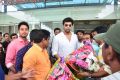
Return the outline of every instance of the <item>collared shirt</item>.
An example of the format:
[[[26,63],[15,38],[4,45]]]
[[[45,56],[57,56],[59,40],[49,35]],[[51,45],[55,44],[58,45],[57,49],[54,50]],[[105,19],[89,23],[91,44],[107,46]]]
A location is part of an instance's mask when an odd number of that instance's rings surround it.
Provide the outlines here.
[[[76,50],[78,45],[78,41],[77,36],[73,33],[72,33],[70,42],[62,31],[61,33],[60,33],[54,37],[52,47],[52,54],[54,55],[58,54],[58,56],[66,58],[67,56],[75,50]]]
[[[120,71],[117,72],[112,74],[108,76],[101,79],[102,80],[120,80]]]
[[[49,56],[46,49],[44,49],[44,50],[37,45],[38,44],[33,44],[33,45],[27,52],[24,57],[23,62],[23,67],[22,71],[32,69],[35,71],[34,78],[33,80],[46,80],[48,74],[51,67],[50,60],[49,61]]]
[[[23,39],[19,37],[19,38],[16,39],[9,44],[7,49],[6,56],[6,61],[5,61],[7,68],[9,68],[14,65],[15,65],[16,57],[17,52],[23,47],[28,44],[28,40],[24,41]]]
[[[80,48],[84,45],[83,42],[78,41],[78,45],[77,48]]]
[[[26,52],[32,47],[31,43],[32,42],[28,43],[29,44],[25,46],[17,52],[16,60],[15,67],[16,71],[19,72],[17,71],[22,71],[23,58]]]

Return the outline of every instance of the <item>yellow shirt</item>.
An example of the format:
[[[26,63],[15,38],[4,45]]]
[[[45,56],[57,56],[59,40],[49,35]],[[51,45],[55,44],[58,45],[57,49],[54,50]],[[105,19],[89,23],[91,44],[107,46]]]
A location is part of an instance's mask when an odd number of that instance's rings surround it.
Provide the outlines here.
[[[102,54],[102,45],[101,45],[99,50],[98,55],[97,57],[100,63],[104,64],[104,62]]]
[[[34,80],[45,80],[51,67],[51,66],[48,53],[47,54],[47,50],[44,50],[40,48],[37,44],[33,44],[33,45],[28,51],[25,55],[23,61],[23,70],[34,69],[35,71]]]

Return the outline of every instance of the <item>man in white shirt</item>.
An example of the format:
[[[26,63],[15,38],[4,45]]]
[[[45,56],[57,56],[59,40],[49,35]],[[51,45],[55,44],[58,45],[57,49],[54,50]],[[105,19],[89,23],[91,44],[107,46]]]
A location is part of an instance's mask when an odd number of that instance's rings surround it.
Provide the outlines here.
[[[52,52],[53,56],[57,57],[57,58],[61,57],[65,58],[71,53],[75,50],[77,49],[77,45],[78,41],[77,36],[72,32],[71,31],[71,30],[73,26],[73,19],[72,19],[69,17],[68,17],[64,19],[63,22],[63,29],[64,31],[55,36],[53,40],[52,47]]]
[[[48,51],[50,58],[51,63],[54,64],[56,61],[57,60],[55,56],[52,56],[52,49],[51,51],[52,47],[52,43],[55,36],[61,32],[61,29],[59,28],[55,28],[54,31],[54,36],[51,36],[49,42]]]
[[[82,30],[78,30],[77,29],[76,34],[78,38],[78,48],[82,47],[84,45],[83,42],[84,31]]]

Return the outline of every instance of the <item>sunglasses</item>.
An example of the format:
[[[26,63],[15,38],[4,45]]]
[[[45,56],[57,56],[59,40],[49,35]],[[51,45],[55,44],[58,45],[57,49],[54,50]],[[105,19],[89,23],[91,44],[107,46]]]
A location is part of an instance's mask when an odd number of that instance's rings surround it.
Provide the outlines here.
[[[71,27],[73,25],[69,24],[65,24],[65,26],[67,26]]]

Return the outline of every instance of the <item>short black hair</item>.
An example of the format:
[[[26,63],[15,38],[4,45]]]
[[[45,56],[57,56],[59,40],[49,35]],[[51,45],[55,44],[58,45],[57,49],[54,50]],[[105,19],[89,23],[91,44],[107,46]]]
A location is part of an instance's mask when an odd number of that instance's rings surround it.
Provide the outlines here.
[[[90,33],[85,32],[84,35],[90,35]]]
[[[94,31],[96,31],[99,35],[99,33],[103,33],[107,32],[108,28],[109,27],[103,26],[99,26],[95,28]]]
[[[65,22],[71,22],[73,26],[74,22],[73,19],[69,17],[65,18],[63,21],[63,26]]]
[[[9,35],[9,33],[5,33],[4,32],[3,37],[5,37],[5,35]]]
[[[76,34],[79,32],[84,33],[82,34],[86,33],[82,30],[78,30],[77,29]]]
[[[93,32],[98,32],[94,29],[90,32],[92,33]]]
[[[34,37],[35,39],[34,38],[34,43],[40,43],[43,39],[47,39],[46,40],[50,37],[50,32],[44,29],[40,29],[40,31],[39,29]]]
[[[37,34],[38,30],[39,29],[33,29],[30,33],[30,40],[31,42],[34,41],[35,37],[36,39],[35,35]]]
[[[19,36],[15,33],[12,33],[10,36],[11,40],[13,38],[11,37],[16,35]]]
[[[0,35],[2,35],[2,32],[0,32]]]
[[[91,40],[92,38],[92,34],[86,32],[86,33],[83,34],[86,35],[90,35]]]
[[[61,30],[60,31],[62,30],[60,28],[56,28],[55,27],[54,32],[57,30]]]
[[[18,26],[18,31],[20,29],[21,25],[26,25],[29,30],[29,26],[27,22],[23,21],[19,23]]]

